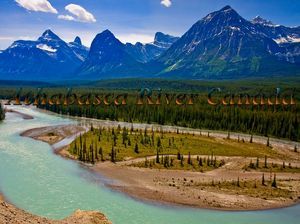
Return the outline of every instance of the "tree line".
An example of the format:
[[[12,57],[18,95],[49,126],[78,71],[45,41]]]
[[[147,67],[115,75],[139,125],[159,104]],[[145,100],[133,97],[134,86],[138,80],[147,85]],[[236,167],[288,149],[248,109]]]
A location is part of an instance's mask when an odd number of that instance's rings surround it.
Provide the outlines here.
[[[105,120],[106,119],[118,121],[132,122],[153,123],[164,125],[173,125],[193,128],[241,132],[266,136],[271,136],[288,139],[296,141],[300,141],[300,115],[298,107],[290,108],[286,108],[275,106],[264,107],[252,106],[214,106],[208,105],[206,101],[190,105],[181,106],[175,105],[137,105],[133,103],[123,106],[99,106],[89,105],[87,106],[73,105],[66,106],[62,105],[52,105],[39,106],[45,109],[58,113],[75,116],[93,118]]]

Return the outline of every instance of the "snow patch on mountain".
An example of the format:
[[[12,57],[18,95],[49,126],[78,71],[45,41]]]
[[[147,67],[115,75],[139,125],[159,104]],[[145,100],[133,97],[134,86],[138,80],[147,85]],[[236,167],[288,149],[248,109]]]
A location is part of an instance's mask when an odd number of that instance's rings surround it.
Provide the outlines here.
[[[275,39],[273,39],[277,44],[288,43],[296,43],[300,42],[300,38],[298,37],[289,36],[285,37],[279,37]]]
[[[52,53],[54,53],[58,50],[53,48],[52,47],[45,44],[38,44],[36,47],[44,51],[51,52]]]
[[[240,31],[240,28],[238,27],[233,26],[230,26],[228,27],[232,30]]]

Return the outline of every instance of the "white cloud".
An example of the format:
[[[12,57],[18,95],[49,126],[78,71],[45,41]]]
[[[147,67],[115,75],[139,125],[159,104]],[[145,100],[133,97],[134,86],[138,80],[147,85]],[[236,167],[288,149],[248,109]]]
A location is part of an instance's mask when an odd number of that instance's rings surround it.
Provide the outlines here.
[[[141,34],[133,33],[131,34],[119,34],[121,35],[116,34],[117,37],[121,42],[126,43],[128,42],[129,43],[135,44],[136,42],[147,43],[153,42],[154,36],[154,35]]]
[[[73,16],[67,15],[59,15],[58,18],[64,20],[71,21],[75,21],[76,20]]]
[[[58,13],[57,11],[51,4],[48,0],[15,0],[18,4],[19,6],[24,8],[30,11],[32,11],[39,12],[37,11],[51,13],[57,14]]]
[[[172,4],[171,0],[161,0],[161,4],[165,6],[166,7],[170,7]]]
[[[90,23],[96,22],[96,20],[93,14],[92,14],[82,7],[82,6],[74,4],[70,4],[65,7],[65,8],[68,12],[72,14],[72,16],[70,15],[59,15],[58,18],[61,19],[72,21],[76,21]]]

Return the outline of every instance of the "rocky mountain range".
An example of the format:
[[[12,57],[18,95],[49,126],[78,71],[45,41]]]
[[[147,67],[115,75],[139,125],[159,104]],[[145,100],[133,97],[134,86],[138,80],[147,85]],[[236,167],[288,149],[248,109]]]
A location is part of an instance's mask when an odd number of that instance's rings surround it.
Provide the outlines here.
[[[164,53],[159,57],[157,61],[162,69],[159,73],[160,76],[167,77],[178,77],[182,78],[187,77],[197,79],[213,79],[236,78],[255,76],[262,76],[289,74],[299,70],[299,66],[286,56],[288,53],[287,48],[276,42],[280,38],[286,38],[293,37],[294,40],[300,36],[299,28],[287,28],[280,26],[272,26],[268,23],[253,21],[249,21],[243,18],[233,9],[229,5],[220,10],[209,14],[205,17],[197,22],[175,43]]]
[[[209,14],[197,22],[180,38],[171,36],[160,32],[156,33],[152,43],[144,44],[140,43],[132,44],[128,43],[124,44],[117,39],[112,32],[106,30],[96,36],[91,45],[90,49],[82,45],[80,38],[76,37],[72,43],[66,43],[50,30],[46,30],[37,41],[16,41],[7,49],[0,52],[0,79],[47,80],[80,79],[107,79],[127,77],[155,77],[189,79],[226,79],[250,77],[263,77],[288,75],[292,76],[300,74],[300,27],[288,27],[275,24],[258,16],[250,21],[243,18],[230,5]]]

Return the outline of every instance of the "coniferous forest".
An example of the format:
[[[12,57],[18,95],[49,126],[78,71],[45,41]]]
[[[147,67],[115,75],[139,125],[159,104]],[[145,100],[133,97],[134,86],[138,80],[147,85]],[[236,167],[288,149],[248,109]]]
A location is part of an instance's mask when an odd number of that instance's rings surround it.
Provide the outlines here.
[[[135,122],[156,123],[163,125],[174,125],[194,128],[218,130],[241,132],[291,139],[290,140],[300,140],[300,118],[298,114],[288,111],[277,111],[272,108],[262,110],[253,108],[249,109],[238,108],[208,107],[171,107],[162,106],[158,107],[145,106],[139,107],[134,106],[116,107],[118,108],[112,107],[104,108],[92,106],[83,107],[77,106],[46,106],[46,109],[53,111],[57,113],[67,114],[75,116],[83,116],[91,118],[116,120],[117,121]]]
[[[92,98],[89,105],[74,105],[64,106],[62,100],[60,105],[40,105],[39,107],[58,113],[106,120],[106,119],[120,121],[131,122],[154,123],[164,125],[172,125],[203,129],[219,130],[235,132],[240,132],[265,136],[283,138],[298,141],[300,140],[300,108],[298,102],[300,102],[300,90],[297,84],[299,80],[260,80],[259,82],[256,80],[211,82],[205,81],[184,81],[123,79],[125,80],[107,80],[73,86],[72,93],[76,93],[80,96],[88,94],[99,94],[102,101],[100,105],[94,106]],[[225,106],[221,104],[214,106],[208,104],[207,99],[209,91],[215,87],[220,87],[223,92],[213,95],[214,100],[220,102],[225,93],[231,93],[238,94],[243,93],[252,96],[261,92],[267,96],[273,95],[277,87],[280,87],[283,94],[285,90],[289,94],[293,91],[296,104],[292,106],[274,105],[270,106],[266,105],[246,105],[242,106],[234,105],[227,105]],[[162,93],[161,105],[147,105],[147,100],[144,100],[144,105],[136,105],[139,89],[144,87],[152,89],[154,93],[153,102],[157,99],[157,89],[162,89]],[[176,105],[173,98],[169,105],[166,103],[165,94],[183,94],[198,94],[193,105]],[[114,98],[110,96],[109,101],[113,104],[109,105],[104,105],[103,98],[105,94],[111,94],[115,96],[124,93],[128,94],[127,105],[116,106],[113,102]],[[0,93],[0,98],[7,99],[14,96],[18,92],[19,88],[9,83],[3,83]],[[66,94],[66,87],[46,87],[42,90],[49,96],[60,93]],[[23,95],[29,92],[36,94],[37,88],[41,84],[34,85],[30,83],[27,86],[22,83],[24,87],[20,94]],[[272,101],[275,102],[273,96]]]
[[[99,106],[90,105],[86,106],[72,105],[68,106],[56,105],[51,106],[47,105],[42,107],[53,112],[75,116],[93,118],[105,120],[107,119],[112,120],[129,122],[154,123],[164,125],[173,125],[193,128],[218,130],[238,132],[283,138],[298,141],[300,138],[300,117],[298,108],[291,106],[286,107],[280,106],[226,106],[222,105],[214,106],[209,105],[204,99],[192,105],[183,105],[179,106],[174,104],[166,105],[167,104],[155,105],[137,105],[134,103],[128,103],[127,105],[117,106],[113,105],[107,106]]]

